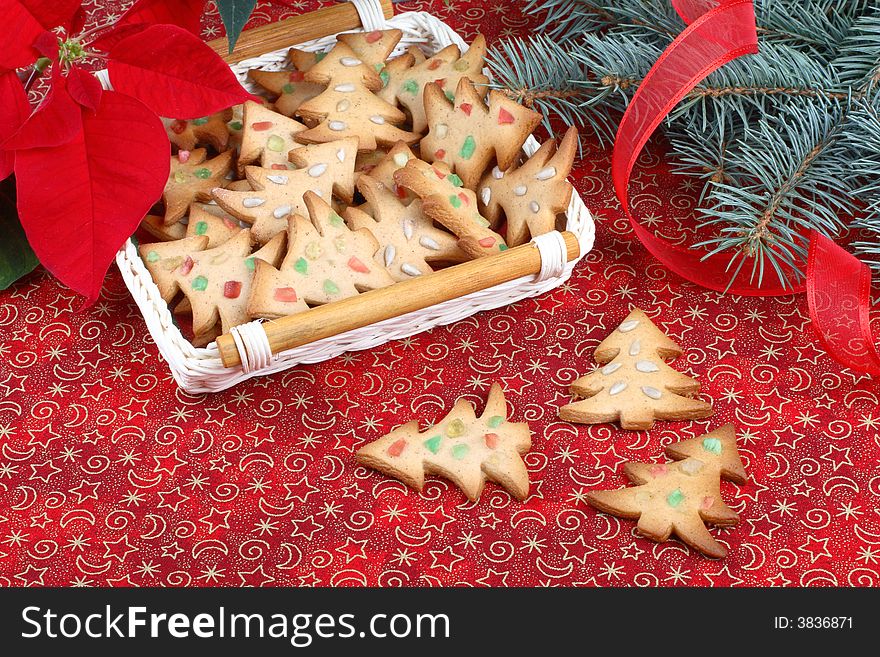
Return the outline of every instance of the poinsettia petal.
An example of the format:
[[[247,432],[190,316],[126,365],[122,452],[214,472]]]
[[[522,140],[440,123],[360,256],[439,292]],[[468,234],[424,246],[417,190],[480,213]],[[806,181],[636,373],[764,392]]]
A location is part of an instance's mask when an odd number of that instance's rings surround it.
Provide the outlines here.
[[[0,68],[13,69],[23,67],[35,61],[39,55],[33,46],[34,41],[44,32],[69,21],[80,4],[79,0],[0,0],[0,16],[3,22],[0,32]]]
[[[67,26],[74,16],[81,5],[81,0],[18,0],[19,3],[27,8],[31,15],[35,17],[44,28],[48,30],[58,26]]]
[[[114,89],[138,98],[159,115],[185,119],[196,118],[217,112],[250,99],[261,100],[247,92],[240,84],[228,65],[209,47],[198,38],[180,27],[169,25],[158,25],[151,27],[120,42],[110,51],[108,70]]]
[[[51,89],[47,97],[35,113],[31,115],[14,135],[2,145],[8,150],[20,150],[58,146],[72,140],[82,129],[80,108],[68,91],[66,79],[59,74],[54,74]]]
[[[31,109],[22,83],[15,71],[0,72],[0,145],[18,131],[30,113]],[[13,167],[14,155],[13,151],[0,150],[0,180],[4,179],[10,175]]]
[[[105,51],[109,51],[114,45],[123,39],[152,25],[165,24],[177,25],[191,32],[196,35],[200,34],[201,24],[201,16],[204,11],[206,0],[139,0],[127,11],[122,16],[111,31],[100,37],[91,44],[93,48]]]
[[[160,119],[136,99],[111,91],[104,91],[96,113],[85,112],[82,117],[82,130],[73,141],[56,147],[17,151],[15,165],[19,214],[29,242],[43,265],[65,284],[86,297],[89,304],[97,299],[106,273],[118,249],[135,230],[141,219],[161,195],[169,172],[170,146]]]
[[[103,90],[101,84],[94,75],[73,65],[68,72],[68,80],[67,84],[70,95],[76,102],[85,107],[94,110],[98,108]]]
[[[33,44],[34,48],[38,53],[55,61],[58,61],[58,51],[59,49],[58,38],[54,33],[47,30],[45,31],[35,39]]]

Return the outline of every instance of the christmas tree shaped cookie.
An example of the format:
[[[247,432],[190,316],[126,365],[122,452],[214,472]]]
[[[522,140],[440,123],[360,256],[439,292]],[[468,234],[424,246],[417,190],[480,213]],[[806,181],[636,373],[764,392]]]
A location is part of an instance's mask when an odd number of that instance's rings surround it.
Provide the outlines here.
[[[248,71],[248,77],[271,93],[277,96],[274,102],[275,111],[288,117],[293,117],[302,103],[320,94],[324,89],[323,85],[306,82],[304,78],[306,72],[315,62],[314,53],[305,53],[307,57],[297,58],[303,68],[299,68],[294,61],[295,53],[302,53],[292,48],[289,55],[294,65],[293,70],[275,71],[269,71],[258,69],[252,69]]]
[[[246,101],[243,110],[241,147],[238,162],[239,171],[243,172],[245,166],[259,161],[260,166],[271,169],[286,170],[294,168],[290,165],[288,157],[291,150],[301,147],[301,144],[294,139],[294,135],[306,129],[304,125],[295,120],[282,115],[252,101]]]
[[[206,144],[211,146],[218,151],[225,150],[229,140],[229,132],[226,124],[232,119],[232,110],[228,109],[209,116],[189,120],[169,119],[162,119],[171,142],[181,150],[193,150],[197,145]]]
[[[574,381],[570,390],[578,396],[587,398],[564,406],[559,410],[559,418],[571,422],[591,424],[619,421],[621,428],[635,430],[650,429],[656,420],[683,420],[705,418],[712,414],[711,404],[689,397],[699,392],[699,382],[669,367],[665,361],[682,355],[681,348],[659,330],[643,311],[636,307],[611,335],[601,342],[596,349],[594,358],[602,367]]]
[[[169,177],[163,193],[163,200],[165,207],[164,224],[169,225],[179,222],[187,213],[189,206],[196,200],[210,200],[212,190],[225,184],[227,175],[230,171],[232,162],[232,153],[227,151],[206,162],[207,153],[205,149],[197,149],[193,151],[182,150],[172,157]]]
[[[287,253],[279,269],[258,261],[248,312],[251,316],[275,318],[307,310],[306,304],[322,304],[356,295],[363,291],[391,285],[395,281],[383,267],[372,259],[380,245],[370,232],[364,230],[350,231],[340,216],[323,200],[312,192],[306,192],[305,199],[310,221],[296,215],[289,220]]]
[[[454,43],[448,46],[418,65],[407,67],[408,61],[414,63],[414,58],[407,60],[395,59],[385,68],[389,78],[388,88],[393,91],[395,99],[411,113],[414,132],[423,133],[428,126],[424,100],[424,92],[427,84],[436,82],[444,94],[450,97],[455,93],[459,82],[463,78],[467,78],[475,85],[474,89],[481,98],[485,97],[488,90],[488,78],[482,74],[486,49],[486,41],[482,35],[478,34],[464,55]]]
[[[367,174],[358,179],[357,188],[365,198],[372,212],[372,217],[356,208],[347,208],[344,214],[347,223],[356,230],[366,229],[376,237],[381,245],[375,256],[375,260],[388,270],[394,279],[400,281],[433,271],[428,262],[460,262],[468,258],[457,246],[457,237],[434,227],[433,221],[421,212],[421,202],[415,202],[408,206],[403,204],[396,194]]]
[[[436,83],[429,83],[424,90],[424,106],[430,130],[420,143],[421,156],[431,162],[445,162],[463,180],[466,187],[476,189],[481,177],[495,156],[500,170],[506,170],[514,164],[525,141],[541,120],[540,114],[522,106],[495,90],[489,93],[488,108],[469,78],[460,78],[453,103]]]
[[[257,167],[245,167],[245,173],[253,190],[249,191],[214,190],[213,197],[220,206],[232,215],[251,225],[254,238],[260,243],[265,243],[287,228],[289,217],[295,214],[305,215],[308,211],[302,196],[309,190],[328,201],[334,193],[346,202],[351,202],[354,192],[354,167],[357,145],[356,138],[347,138],[342,140],[300,148],[290,153],[291,160],[299,169],[283,171]]]
[[[416,142],[420,135],[402,130],[396,127],[404,122],[405,116],[400,110],[383,100],[373,92],[382,88],[382,80],[374,68],[364,63],[346,43],[338,42],[328,54],[311,68],[305,76],[306,81],[326,85],[326,90],[300,107],[297,113],[307,122],[315,122],[315,126],[298,134],[297,139],[304,143],[321,143],[347,137],[357,137],[360,151],[374,151],[378,144],[391,145],[401,140],[410,143]]]
[[[593,491],[588,494],[587,502],[601,511],[628,519],[638,520],[638,529],[646,537],[659,542],[666,541],[673,533],[690,546],[711,557],[722,558],[727,555],[727,549],[712,537],[704,523],[725,527],[737,525],[738,515],[724,503],[720,491],[721,478],[740,484],[747,483],[747,477],[737,449],[733,425],[729,424],[707,434],[666,446],[666,454],[677,462],[667,464],[627,463],[623,471],[636,486],[617,490]]]
[[[383,437],[361,448],[355,456],[358,462],[402,481],[419,492],[423,488],[425,475],[438,475],[452,481],[472,501],[479,498],[487,479],[502,486],[516,499],[523,500],[528,494],[528,472],[521,457],[531,448],[531,432],[526,422],[507,422],[507,406],[501,386],[495,382],[491,388],[484,412],[480,417],[476,417],[474,407],[466,399],[459,399],[449,413],[439,423],[420,433],[418,421],[410,421]]]
[[[429,218],[443,225],[459,238],[459,247],[469,256],[475,258],[496,254],[507,249],[504,239],[497,233],[490,229],[488,220],[479,214],[476,197],[473,191],[462,186],[462,181],[457,175],[449,172],[448,168],[442,165],[432,165],[417,159],[411,159],[404,168],[400,169],[394,173],[394,179],[399,187],[413,191],[422,201],[422,212]]]
[[[411,192],[402,187],[398,187],[393,176],[396,171],[404,167],[409,160],[417,158],[409,146],[403,142],[398,142],[383,156],[377,162],[368,173],[369,176],[391,190],[406,204],[410,203],[414,198]],[[371,208],[362,206],[361,210],[370,213]]]
[[[557,148],[554,140],[548,140],[522,165],[503,172],[497,167],[484,177],[479,187],[482,214],[494,225],[500,223],[502,211],[507,220],[506,241],[510,247],[526,243],[530,238],[555,230],[557,214],[566,210],[571,197],[572,187],[567,178],[572,166],[578,145],[576,128],[570,127]]]
[[[180,222],[175,224],[165,225],[163,216],[149,214],[142,219],[140,226],[143,230],[155,238],[162,241],[170,241],[182,239],[186,236],[187,226]]]
[[[235,326],[249,321],[246,308],[256,263],[265,261],[273,265],[279,261],[283,252],[284,234],[280,235],[252,255],[250,230],[242,230],[234,237],[215,248],[206,250],[208,238],[204,235],[171,242],[141,245],[139,251],[164,300],[169,303],[180,289],[186,296],[193,313],[193,333],[202,335],[212,330],[219,318],[224,332]]]
[[[240,232],[242,228],[236,219],[222,210],[219,206],[199,203],[191,204],[185,236],[188,237],[205,236],[209,239],[206,248],[213,248],[227,241]]]

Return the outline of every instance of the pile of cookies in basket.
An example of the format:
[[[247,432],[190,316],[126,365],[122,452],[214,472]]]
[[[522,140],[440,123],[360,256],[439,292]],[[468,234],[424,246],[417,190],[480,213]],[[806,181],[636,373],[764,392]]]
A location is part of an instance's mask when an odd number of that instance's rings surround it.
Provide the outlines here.
[[[483,71],[486,43],[479,35],[464,54],[453,44],[429,57],[415,46],[402,55],[388,59],[403,35],[399,30],[338,34],[337,42],[328,52],[289,51],[290,69],[279,71],[251,70],[249,76],[272,100],[248,103],[196,120],[164,120],[173,147],[170,175],[160,205],[142,221],[142,228],[160,242],[140,244],[139,252],[163,298],[178,315],[192,313],[192,344],[202,347],[233,327],[256,318],[278,318],[427,273],[442,267],[499,252],[557,228],[569,203],[572,187],[567,180],[577,148],[577,131],[571,127],[560,141],[548,140],[528,159],[521,148],[543,117],[497,90],[490,90]]]

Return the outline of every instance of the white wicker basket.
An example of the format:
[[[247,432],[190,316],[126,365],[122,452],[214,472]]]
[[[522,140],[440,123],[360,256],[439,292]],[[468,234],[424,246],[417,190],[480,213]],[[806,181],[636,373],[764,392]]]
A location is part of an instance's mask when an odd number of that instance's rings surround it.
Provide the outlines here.
[[[561,238],[537,241],[544,264],[540,274],[521,278],[407,314],[276,354],[270,358],[266,352],[255,367],[253,360],[237,368],[225,368],[214,342],[203,348],[195,348],[182,334],[130,239],[119,252],[116,261],[125,281],[144,317],[148,329],[178,384],[189,393],[220,391],[246,379],[287,369],[301,363],[313,363],[330,359],[347,351],[363,350],[457,321],[481,311],[496,308],[549,291],[568,279],[577,261],[592,248],[594,233],[593,219],[578,194],[574,192],[567,213],[567,230],[577,235],[581,247],[579,258],[567,263]],[[413,12],[399,14],[386,21],[377,2],[373,0],[354,0],[365,30],[397,28],[403,31],[403,37],[394,54],[401,54],[409,45],[416,45],[431,53],[453,43],[466,50],[467,44],[448,25],[427,13]],[[257,68],[277,69],[285,65],[287,48],[235,64],[232,68],[247,88],[256,91],[245,75],[248,69]],[[334,43],[335,37],[331,36],[302,44],[290,44],[309,51],[324,49]],[[523,147],[527,155],[533,154],[540,144],[531,136]]]

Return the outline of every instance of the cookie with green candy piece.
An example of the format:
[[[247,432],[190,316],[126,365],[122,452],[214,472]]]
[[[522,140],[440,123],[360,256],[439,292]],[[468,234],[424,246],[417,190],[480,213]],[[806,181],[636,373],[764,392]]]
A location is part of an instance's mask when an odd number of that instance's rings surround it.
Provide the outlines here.
[[[295,214],[289,221],[287,253],[279,269],[258,262],[248,311],[251,316],[275,318],[307,310],[306,304],[323,304],[356,295],[363,291],[384,287],[393,284],[394,280],[384,268],[372,259],[379,246],[374,236],[367,230],[350,230],[340,216],[322,199],[310,191],[304,196],[310,220]]]
[[[415,197],[407,190],[396,185],[393,175],[398,169],[405,167],[408,161],[417,157],[410,147],[404,142],[398,142],[385,154],[369,172],[370,177],[378,181],[397,194],[398,198],[405,204],[410,203]],[[370,213],[370,211],[362,206],[360,209]]]
[[[232,112],[231,108],[208,116],[189,120],[163,118],[162,121],[171,142],[180,149],[190,151],[199,145],[210,145],[218,152],[226,150],[229,139],[227,124],[232,118]]]
[[[358,142],[354,137],[331,142],[303,147],[290,152],[290,156],[297,169],[284,171],[255,167],[245,167],[245,174],[252,189],[248,191],[215,190],[213,196],[218,205],[235,217],[251,225],[254,239],[261,243],[265,243],[280,232],[286,231],[289,217],[295,214],[306,215],[307,209],[303,195],[310,190],[329,202],[334,193],[348,204],[352,201],[354,193],[354,166]]]
[[[314,64],[312,60],[306,69],[300,69],[295,66],[292,70],[272,71],[267,71],[259,69],[252,69],[248,71],[248,77],[266,90],[275,95],[274,105],[277,112],[292,118],[302,103],[320,94],[324,89],[323,85],[306,82],[304,78],[305,72]]]
[[[479,98],[484,98],[488,91],[488,79],[482,72],[485,63],[486,41],[482,34],[478,34],[466,52],[462,54],[458,46],[453,44],[448,46],[419,64],[407,69],[389,64],[388,71],[390,78],[388,87],[393,89],[397,102],[408,110],[412,118],[412,130],[423,134],[428,125],[425,109],[424,92],[428,83],[437,83],[445,95],[451,98],[457,91],[457,85],[462,78],[467,78],[472,82]]]
[[[374,260],[387,269],[393,278],[398,281],[433,272],[429,262],[461,262],[468,259],[458,246],[458,238],[444,231],[434,227],[433,221],[422,213],[420,200],[407,206],[389,189],[371,176],[365,175],[359,179],[357,186],[371,210],[371,216],[354,207],[347,208],[343,215],[348,225],[357,230],[366,229],[375,236],[381,245],[375,255]]]
[[[355,458],[361,464],[398,479],[417,491],[423,490],[426,475],[438,475],[451,481],[472,501],[478,500],[487,480],[499,484],[518,500],[524,500],[528,496],[529,484],[528,472],[522,457],[531,449],[531,430],[526,422],[509,422],[507,405],[502,387],[497,383],[492,384],[483,414],[477,418],[473,404],[462,397],[441,421],[420,433],[418,420],[410,421],[379,439],[359,449]]]
[[[674,534],[688,545],[710,557],[723,559],[727,554],[727,548],[716,540],[706,528],[706,522],[723,528],[737,525],[739,517],[723,500],[720,488],[722,478],[741,485],[749,481],[737,448],[733,424],[727,424],[709,433],[667,445],[664,452],[675,461],[671,463],[647,463],[629,462],[624,465],[624,473],[635,486],[616,490],[592,491],[587,494],[587,502],[600,511],[624,518],[638,521],[638,530],[644,536],[654,541],[665,542]]]
[[[265,261],[273,265],[278,263],[283,253],[285,238],[282,233],[252,255],[250,230],[243,230],[216,248],[207,249],[208,240],[206,236],[189,237],[179,241],[139,246],[139,252],[166,302],[170,302],[179,290],[186,296],[192,308],[194,334],[202,335],[206,333],[220,320],[223,332],[227,333],[231,328],[250,320],[246,309],[256,262]]]
[[[527,160],[519,166],[503,171],[497,167],[484,176],[479,186],[480,207],[483,215],[495,226],[499,224],[503,215],[507,221],[506,241],[511,247],[523,244],[531,238],[555,230],[557,215],[568,208],[573,188],[567,180],[578,148],[577,128],[571,126],[557,147],[554,139],[548,140]]]
[[[489,91],[488,107],[471,81],[463,76],[458,82],[453,103],[437,83],[429,83],[424,89],[424,106],[430,130],[420,143],[420,157],[430,162],[445,162],[461,178],[468,189],[475,189],[494,157],[501,171],[510,168],[520,155],[522,145],[541,120],[540,114],[523,106],[496,90]]]
[[[164,224],[169,225],[179,222],[187,213],[190,205],[196,200],[203,201],[210,200],[212,190],[228,183],[227,176],[231,171],[233,154],[229,151],[224,152],[211,159],[206,161],[207,153],[205,149],[197,149],[193,151],[182,150],[172,157],[169,175],[163,194],[163,200],[165,207]]]
[[[164,220],[163,216],[148,214],[144,218],[139,225],[142,229],[156,239],[163,241],[171,241],[181,239],[186,236],[186,226],[182,223],[177,223],[166,226]]]
[[[571,386],[571,392],[582,399],[559,408],[559,417],[565,421],[588,424],[605,423],[618,421],[622,429],[635,430],[646,430],[653,427],[655,420],[679,421],[706,418],[712,414],[712,407],[708,402],[691,398],[699,392],[700,382],[675,370],[666,364],[666,360],[680,356],[682,349],[660,330],[643,311],[635,307],[617,329],[597,346],[593,357],[600,367],[574,381]]]
[[[462,186],[462,180],[442,164],[432,165],[417,159],[410,159],[404,168],[397,170],[393,176],[397,186],[410,190],[422,200],[422,211],[425,216],[441,224],[453,233],[459,238],[459,246],[464,253],[473,258],[496,254],[508,248],[502,236],[490,229],[488,220],[479,214],[477,200],[473,191]]]
[[[324,92],[303,104],[296,113],[305,121],[315,123],[314,127],[296,134],[296,139],[303,143],[320,143],[347,137],[356,137],[359,141],[358,151],[375,151],[377,145],[390,145],[402,140],[409,143],[417,142],[421,135],[397,128],[407,117],[398,109],[372,93],[382,88],[382,79],[372,67],[364,63],[346,43],[339,41],[322,60],[314,65],[305,75],[305,80],[327,86]]]
[[[208,204],[194,203],[190,208],[185,237],[205,236],[209,238],[207,248],[214,248],[234,237],[242,228],[237,219],[225,212],[219,206]]]
[[[252,101],[248,101],[244,104],[242,138],[238,164],[239,173],[243,172],[245,166],[258,162],[264,168],[283,170],[291,169],[288,157],[291,150],[302,147],[294,138],[295,134],[306,130],[306,126],[295,120],[273,111]]]

